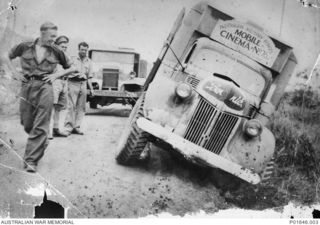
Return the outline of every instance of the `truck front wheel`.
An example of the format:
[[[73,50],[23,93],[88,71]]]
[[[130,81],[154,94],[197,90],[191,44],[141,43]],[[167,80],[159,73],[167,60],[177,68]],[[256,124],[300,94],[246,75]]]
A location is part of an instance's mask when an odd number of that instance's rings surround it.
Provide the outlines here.
[[[126,129],[120,139],[118,149],[118,153],[116,157],[117,162],[124,165],[131,165],[138,161],[139,161],[141,154],[144,150],[148,142],[150,135],[146,132],[142,130],[138,127],[136,123],[137,119],[144,116],[143,110],[144,100],[144,95],[142,95],[137,102],[130,115]]]
[[[89,101],[89,104],[90,108],[95,109],[97,109],[97,100],[95,98],[91,98]]]

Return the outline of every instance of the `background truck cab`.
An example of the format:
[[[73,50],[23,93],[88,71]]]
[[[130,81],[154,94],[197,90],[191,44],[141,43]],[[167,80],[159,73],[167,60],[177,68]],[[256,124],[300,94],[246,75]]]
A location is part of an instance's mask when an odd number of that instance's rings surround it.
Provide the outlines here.
[[[182,11],[179,15],[157,60],[149,75],[145,85],[145,92],[140,98],[130,116],[127,130],[123,134],[118,146],[117,161],[126,165],[137,161],[146,151],[147,142],[152,141],[157,144],[164,144],[169,145],[171,149],[180,153],[187,159],[193,162],[223,170],[253,184],[257,184],[266,178],[265,169],[272,159],[275,147],[275,139],[268,127],[270,117],[276,108],[284,92],[296,63],[291,47],[270,36],[260,28],[251,23],[240,21],[206,3],[199,3],[193,7],[187,15]]]
[[[92,61],[93,73],[93,77],[92,81],[94,90],[95,97],[88,96],[87,100],[88,100],[91,108],[97,108],[97,104],[102,106],[114,103],[131,104],[133,107],[141,92],[145,81],[147,61],[140,60],[140,55],[132,49],[126,48],[118,48],[120,49],[108,50],[101,50],[93,49],[89,51],[89,57]]]

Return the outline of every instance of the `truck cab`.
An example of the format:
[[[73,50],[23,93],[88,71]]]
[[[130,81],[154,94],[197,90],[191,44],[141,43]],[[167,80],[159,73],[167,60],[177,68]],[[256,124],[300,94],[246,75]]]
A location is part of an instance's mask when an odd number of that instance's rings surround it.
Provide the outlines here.
[[[205,2],[201,2],[193,7],[187,15],[183,9],[179,15],[157,60],[146,81],[144,91],[130,117],[126,130],[123,134],[119,144],[116,158],[119,163],[126,165],[139,161],[145,152],[149,142],[164,146],[172,151],[177,151],[188,160],[198,164],[220,169],[241,179],[252,184],[257,184],[266,179],[266,169],[272,160],[275,148],[275,137],[268,128],[271,115],[277,107],[297,63],[291,47],[250,22],[244,22],[230,16]]]

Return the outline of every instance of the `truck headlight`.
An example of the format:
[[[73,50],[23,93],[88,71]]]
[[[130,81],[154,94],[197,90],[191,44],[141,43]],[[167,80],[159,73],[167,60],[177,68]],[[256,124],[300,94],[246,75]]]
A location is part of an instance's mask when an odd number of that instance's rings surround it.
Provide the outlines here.
[[[263,128],[261,123],[257,120],[253,119],[252,120],[248,120],[244,125],[244,133],[249,137],[256,137],[260,135],[262,131]]]
[[[175,91],[176,95],[182,99],[186,99],[190,97],[192,93],[192,88],[189,84],[185,83],[181,83],[176,86]]]

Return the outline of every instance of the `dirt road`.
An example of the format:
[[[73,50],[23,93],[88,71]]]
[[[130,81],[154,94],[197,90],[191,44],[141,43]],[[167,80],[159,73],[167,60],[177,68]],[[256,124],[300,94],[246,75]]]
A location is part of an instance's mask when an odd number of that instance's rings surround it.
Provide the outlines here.
[[[89,110],[84,120],[83,126],[84,136],[72,135],[67,138],[56,138],[52,140],[45,154],[38,167],[38,174],[32,175],[22,172],[22,163],[18,156],[4,146],[0,147],[1,179],[0,199],[2,197],[2,212],[7,207],[11,217],[33,217],[33,205],[41,202],[42,196],[37,197],[30,195],[22,203],[19,186],[43,183],[48,183],[54,193],[47,198],[53,198],[66,208],[70,209],[68,216],[73,217],[105,218],[112,217],[142,217],[163,212],[168,212],[174,215],[183,215],[201,211],[212,212],[230,207],[220,195],[219,191],[206,177],[206,172],[197,167],[190,167],[181,165],[174,161],[169,153],[159,149],[153,148],[150,162],[143,166],[137,167],[126,167],[117,164],[115,160],[115,151],[118,140],[124,128],[130,108],[120,105],[112,105],[101,109]],[[0,130],[3,138],[13,147],[18,155],[22,156],[27,137],[19,123],[18,116],[8,118],[1,118]],[[28,206],[28,210],[20,210],[23,205]],[[34,176],[31,183],[23,180],[30,180],[30,176]],[[29,194],[25,191],[24,196]]]

